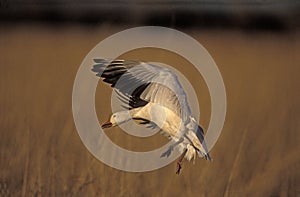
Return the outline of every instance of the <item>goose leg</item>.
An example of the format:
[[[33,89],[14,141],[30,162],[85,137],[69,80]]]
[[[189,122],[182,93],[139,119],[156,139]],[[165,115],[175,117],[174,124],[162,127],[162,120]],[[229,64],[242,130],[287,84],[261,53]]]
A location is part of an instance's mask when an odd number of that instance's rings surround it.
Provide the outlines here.
[[[179,174],[182,167],[182,164],[181,166],[184,157],[185,157],[186,152],[187,154],[187,149],[184,149],[183,153],[182,153],[177,162],[177,165],[176,174],[180,175]]]

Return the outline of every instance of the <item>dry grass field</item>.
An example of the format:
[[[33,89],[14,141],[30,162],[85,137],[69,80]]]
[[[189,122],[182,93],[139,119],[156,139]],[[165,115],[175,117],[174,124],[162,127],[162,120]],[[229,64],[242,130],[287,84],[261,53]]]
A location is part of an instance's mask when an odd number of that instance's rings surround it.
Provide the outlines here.
[[[88,27],[55,25],[47,26],[34,24],[2,25],[0,31],[0,159],[0,196],[210,196],[262,196],[277,197],[300,196],[300,93],[299,88],[300,66],[300,31],[277,32],[267,31],[260,32],[223,29],[179,29],[198,40],[209,52],[217,64],[225,82],[228,103],[226,121],[221,135],[211,152],[213,163],[197,158],[195,164],[185,162],[180,176],[175,175],[175,162],[158,170],[142,173],[130,173],[117,170],[103,164],[90,154],[81,141],[74,124],[72,112],[72,89],[77,70],[87,53],[99,42],[113,33],[126,29],[126,27],[103,25],[96,27]],[[210,113],[210,102],[207,88],[203,80],[184,59],[162,50],[146,49],[129,52],[121,57],[129,59],[163,61],[172,65],[184,73],[196,90],[199,99],[202,117],[200,121],[206,128],[209,123]],[[163,136],[157,135],[144,139],[133,137],[116,128],[105,132],[116,143],[128,149],[141,151],[150,150],[168,141]],[[111,89],[99,82],[96,97],[96,107],[100,122],[106,120],[110,113],[110,108],[106,103],[110,101]]]

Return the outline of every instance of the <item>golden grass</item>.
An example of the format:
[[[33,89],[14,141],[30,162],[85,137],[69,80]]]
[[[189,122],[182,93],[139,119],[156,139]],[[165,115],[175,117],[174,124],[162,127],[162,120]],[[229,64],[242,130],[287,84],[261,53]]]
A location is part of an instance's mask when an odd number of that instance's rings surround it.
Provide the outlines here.
[[[6,26],[0,30],[0,52],[1,56],[0,91],[1,114],[0,119],[1,138],[0,149],[0,184],[5,185],[11,196],[183,196],[300,196],[299,120],[300,114],[299,72],[299,32],[276,33],[268,32],[243,32],[235,30],[184,30],[203,44],[213,57],[218,65],[226,86],[228,100],[227,115],[223,131],[216,145],[211,152],[213,163],[198,158],[195,164],[185,162],[181,176],[175,175],[175,163],[158,170],[144,173],[127,173],[110,168],[93,157],[83,145],[76,131],[73,120],[71,107],[72,87],[76,72],[86,54],[100,41],[112,33],[126,28],[120,27],[100,26],[96,28],[31,26],[30,25]],[[152,55],[155,59],[165,59],[182,69],[196,88],[200,102],[202,115],[201,124],[207,127],[210,115],[209,95],[201,77],[189,69],[181,68],[179,63],[171,59],[172,55],[148,50],[140,53],[146,58]],[[123,146],[135,150],[147,150],[166,142],[162,136],[155,136],[143,145],[142,141],[124,134],[117,128],[106,132],[111,139]],[[99,120],[104,121],[110,113],[110,107],[101,103],[99,90],[96,95]],[[101,84],[97,87],[109,95],[110,89]],[[126,57],[135,57],[133,53]],[[181,64],[185,60],[178,60]]]

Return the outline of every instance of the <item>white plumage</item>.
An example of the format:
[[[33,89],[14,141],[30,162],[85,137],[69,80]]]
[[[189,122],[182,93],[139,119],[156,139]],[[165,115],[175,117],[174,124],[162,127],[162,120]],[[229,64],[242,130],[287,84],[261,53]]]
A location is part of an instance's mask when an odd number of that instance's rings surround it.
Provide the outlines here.
[[[98,77],[102,77],[104,82],[108,83],[116,90],[119,95],[120,100],[124,102],[130,110],[117,112],[112,115],[109,121],[102,125],[102,128],[106,128],[119,125],[131,119],[135,119],[141,124],[150,124],[156,126],[160,126],[161,130],[175,143],[161,156],[169,156],[174,147],[178,146],[183,153],[177,164],[177,169],[176,173],[180,172],[183,156],[188,160],[195,158],[197,154],[211,160],[205,144],[203,130],[194,119],[187,101],[186,95],[176,75],[171,70],[151,64],[141,62],[120,60],[94,59],[95,64],[92,69]]]

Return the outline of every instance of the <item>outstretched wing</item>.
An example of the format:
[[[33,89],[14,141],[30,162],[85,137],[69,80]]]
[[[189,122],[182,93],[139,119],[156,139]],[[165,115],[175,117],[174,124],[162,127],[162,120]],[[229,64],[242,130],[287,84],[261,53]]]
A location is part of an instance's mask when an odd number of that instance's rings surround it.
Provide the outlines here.
[[[91,70],[97,73],[96,75],[101,78],[112,87],[120,92],[121,96],[124,95],[123,99],[129,98],[129,103],[130,107],[134,108],[143,106],[150,102],[156,103],[168,108],[174,112],[184,120],[187,120],[191,113],[187,100],[186,95],[176,75],[169,69],[146,63],[134,61],[116,60],[98,59],[94,59],[95,64]]]

